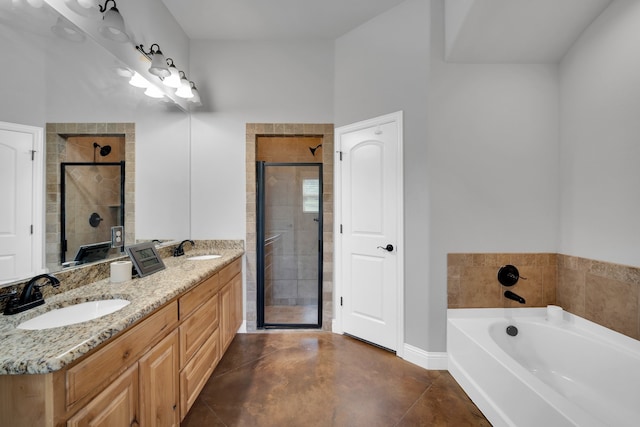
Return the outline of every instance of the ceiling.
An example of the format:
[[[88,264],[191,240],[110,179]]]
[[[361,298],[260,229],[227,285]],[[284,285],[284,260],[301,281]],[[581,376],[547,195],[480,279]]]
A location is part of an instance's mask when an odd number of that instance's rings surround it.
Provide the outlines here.
[[[405,0],[162,0],[190,39],[235,40],[333,39],[339,37],[369,20],[403,2]]]
[[[556,63],[592,21],[610,4],[612,0],[444,0],[447,15],[447,25],[453,22],[454,31],[447,30],[447,60],[454,62],[498,63]],[[190,39],[223,40],[268,40],[335,39],[403,2],[405,0],[162,0]]]
[[[560,61],[565,53],[588,26],[608,7],[612,0],[445,0],[447,19],[447,60],[452,62],[487,63],[555,63]]]

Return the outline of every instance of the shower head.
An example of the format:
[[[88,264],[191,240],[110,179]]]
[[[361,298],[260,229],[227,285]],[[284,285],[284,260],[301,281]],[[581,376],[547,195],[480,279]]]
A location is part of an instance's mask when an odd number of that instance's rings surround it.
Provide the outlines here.
[[[320,144],[315,147],[309,147],[309,149],[312,155],[315,157],[315,153],[318,148],[322,147],[322,144]]]
[[[105,156],[109,155],[111,151],[111,146],[109,145],[101,146],[96,142],[93,143],[94,151],[96,147],[97,148],[100,148],[100,155],[104,157]]]

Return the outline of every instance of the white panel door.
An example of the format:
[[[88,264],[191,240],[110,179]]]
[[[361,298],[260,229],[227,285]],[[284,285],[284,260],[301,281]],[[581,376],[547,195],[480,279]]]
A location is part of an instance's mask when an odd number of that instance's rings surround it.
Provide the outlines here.
[[[401,205],[402,181],[399,168],[401,125],[396,116],[385,117],[336,129],[337,147],[342,159],[338,164],[340,180],[340,196],[338,217],[341,227],[338,239],[340,256],[339,281],[340,285],[342,330],[346,333],[395,351],[398,347],[399,321],[399,280],[401,265],[398,255],[398,247],[401,237]]]
[[[29,127],[24,131],[14,129],[14,125],[0,123],[0,199],[2,207],[0,211],[0,283],[16,280],[31,275],[39,270],[36,250],[40,248],[31,231],[42,228],[34,223],[34,166],[33,155],[35,140],[38,132]],[[41,152],[37,155],[42,156]]]

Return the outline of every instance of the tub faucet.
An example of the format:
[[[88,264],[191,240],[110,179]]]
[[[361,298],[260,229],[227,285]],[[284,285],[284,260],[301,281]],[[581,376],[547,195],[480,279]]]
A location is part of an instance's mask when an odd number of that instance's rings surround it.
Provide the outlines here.
[[[49,274],[41,274],[32,278],[25,286],[19,298],[13,298],[9,300],[5,308],[4,315],[10,315],[22,312],[45,303],[44,299],[40,289],[49,284],[56,288],[60,285],[60,281],[55,277]],[[46,279],[46,283],[39,285],[38,282],[42,279]]]
[[[181,256],[184,255],[184,247],[183,249],[184,244],[188,242],[191,243],[192,247],[196,245],[195,244],[193,240],[186,239],[188,240],[183,240],[175,249],[173,255],[175,257]]]
[[[509,299],[519,302],[521,304],[525,304],[525,299],[511,291],[508,290],[504,292],[504,296]]]

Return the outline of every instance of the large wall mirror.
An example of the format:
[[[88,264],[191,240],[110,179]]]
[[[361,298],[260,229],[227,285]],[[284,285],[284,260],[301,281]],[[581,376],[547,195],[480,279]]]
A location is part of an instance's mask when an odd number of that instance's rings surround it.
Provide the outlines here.
[[[189,190],[190,134],[189,114],[174,104],[145,96],[144,90],[129,85],[125,64],[86,34],[68,30],[74,26],[45,3],[25,0],[0,0],[0,56],[3,60],[2,98],[0,102],[0,121],[44,128],[46,156],[44,215],[46,226],[44,266],[53,272],[62,268],[60,251],[61,163],[79,160],[70,151],[78,149],[78,139],[88,146],[79,148],[89,157],[78,162],[99,163],[108,157],[92,158],[105,145],[111,145],[114,154],[116,142],[104,142],[106,138],[122,138],[122,147],[117,162],[123,161],[125,170],[124,219],[126,244],[155,239],[165,241],[190,238]],[[114,202],[95,202],[105,211],[96,212],[101,218],[118,214]],[[92,213],[81,212],[76,222],[89,222]],[[98,173],[86,176],[95,180],[112,178]],[[76,215],[71,210],[66,215]],[[85,173],[77,170],[73,174]]]

